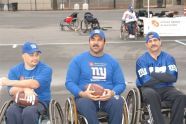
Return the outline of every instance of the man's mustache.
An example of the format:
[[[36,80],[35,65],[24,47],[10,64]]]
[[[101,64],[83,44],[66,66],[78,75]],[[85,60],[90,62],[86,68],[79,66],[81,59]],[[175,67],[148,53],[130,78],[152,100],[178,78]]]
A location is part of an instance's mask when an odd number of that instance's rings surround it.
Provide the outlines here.
[[[152,45],[151,48],[155,47],[159,47],[156,45]]]
[[[92,46],[94,47],[98,47],[100,46],[96,44],[94,45]]]

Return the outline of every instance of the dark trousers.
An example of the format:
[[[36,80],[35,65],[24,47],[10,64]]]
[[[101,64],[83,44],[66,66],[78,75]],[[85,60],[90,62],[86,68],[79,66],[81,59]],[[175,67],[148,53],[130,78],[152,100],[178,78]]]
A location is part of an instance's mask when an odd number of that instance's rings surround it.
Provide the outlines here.
[[[97,116],[97,111],[99,111],[100,110],[105,112],[108,113],[109,122],[107,123],[112,124],[120,124],[122,123],[123,103],[124,103],[122,98],[118,96],[116,97],[112,97],[110,100],[106,101],[101,101],[103,102],[97,101],[93,101],[89,99],[85,98],[76,98],[76,104],[78,112],[86,118],[88,122],[88,124],[99,124],[99,122]]]
[[[170,102],[171,106],[171,117],[170,124],[183,124],[184,110],[186,102],[186,95],[179,91],[174,87],[169,87],[157,89],[146,87],[145,88],[141,88],[142,95],[144,102],[150,105],[150,110],[151,110],[154,122],[154,124],[165,124],[162,113],[161,112],[161,103],[162,101],[166,101]]]
[[[46,112],[46,106],[45,108],[42,104],[38,104],[38,106],[34,106],[22,107],[19,106],[15,103],[13,103],[13,104],[9,106],[6,112],[6,116],[7,120],[6,119],[6,124],[38,124],[39,116],[42,112],[43,114],[45,110]]]
[[[130,23],[126,23],[129,35],[130,34],[135,35],[135,22],[128,22]]]

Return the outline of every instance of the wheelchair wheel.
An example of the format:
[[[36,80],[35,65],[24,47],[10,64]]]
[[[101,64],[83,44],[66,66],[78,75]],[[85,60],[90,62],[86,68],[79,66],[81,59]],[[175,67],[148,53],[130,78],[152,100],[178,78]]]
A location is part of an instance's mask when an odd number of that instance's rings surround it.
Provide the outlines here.
[[[135,124],[139,122],[140,112],[141,102],[140,104],[141,100],[140,95],[138,90],[139,89],[135,88],[131,90],[130,90],[128,94],[126,99],[129,111],[129,124]]]
[[[81,35],[82,34],[87,33],[89,29],[88,30],[89,25],[87,21],[84,19],[81,21],[80,30]]]
[[[66,101],[65,106],[65,124],[78,124],[78,116],[76,107],[75,102],[73,97],[69,97]]]
[[[60,105],[57,101],[53,100],[51,100],[49,107],[49,112],[50,124],[64,124],[64,117],[62,109]]]
[[[0,111],[0,124],[5,124],[5,113],[7,109],[13,102],[13,100],[8,100],[10,101],[6,101],[2,107]]]
[[[71,22],[69,28],[74,31],[78,31],[80,28],[80,23],[81,23],[79,19],[78,18],[74,18],[72,22],[72,24]]]
[[[62,31],[68,31],[72,30],[70,24],[67,23],[62,20],[60,23],[61,32]]]
[[[122,124],[129,124],[129,115],[128,106],[126,101],[124,97],[122,97],[124,101],[123,112]]]
[[[125,26],[126,25],[122,24],[120,30],[120,36],[121,40],[127,40],[128,38],[128,33],[125,28]]]
[[[125,36],[123,26],[121,26],[120,31],[120,36],[121,40],[124,40],[124,36],[125,38],[124,34]]]

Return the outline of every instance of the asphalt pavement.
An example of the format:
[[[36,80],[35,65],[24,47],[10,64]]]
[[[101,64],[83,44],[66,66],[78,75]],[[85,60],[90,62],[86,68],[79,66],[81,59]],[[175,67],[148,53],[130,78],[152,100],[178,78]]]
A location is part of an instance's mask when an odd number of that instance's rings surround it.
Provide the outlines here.
[[[63,108],[66,99],[70,94],[65,88],[64,84],[65,82],[66,72],[68,64],[73,57],[81,52],[89,50],[88,43],[88,35],[81,36],[78,32],[65,31],[61,31],[59,25],[60,20],[63,20],[66,16],[70,15],[73,11],[18,11],[16,12],[0,12],[0,77],[7,76],[8,71],[12,66],[21,61],[21,47],[25,40],[29,40],[36,41],[39,45],[42,51],[42,55],[41,60],[50,65],[53,69],[52,94],[54,99],[58,100]],[[105,52],[109,53],[115,57],[119,62],[123,70],[126,82],[135,82],[136,77],[135,72],[135,62],[138,57],[146,51],[145,45],[144,38],[140,38],[139,40],[130,40],[124,41],[119,38],[120,21],[124,10],[93,10],[91,11],[98,19],[102,27],[111,27],[105,31],[107,43],[105,47]],[[178,81],[176,86],[185,93],[186,91],[186,76],[185,72],[186,68],[186,37],[171,37],[162,37],[163,49],[171,54],[175,57],[179,71],[179,76]],[[0,92],[0,105],[2,105],[5,100],[9,99],[5,87]],[[134,83],[127,83],[127,90],[134,86]],[[85,11],[79,11],[79,18],[82,18]]]

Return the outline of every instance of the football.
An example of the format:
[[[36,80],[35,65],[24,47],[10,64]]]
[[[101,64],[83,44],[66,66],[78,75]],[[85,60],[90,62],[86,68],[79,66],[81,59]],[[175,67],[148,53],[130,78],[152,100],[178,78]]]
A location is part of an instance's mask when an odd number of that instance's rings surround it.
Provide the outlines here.
[[[91,91],[95,91],[92,93],[92,95],[97,96],[102,96],[103,95],[105,90],[104,89],[103,87],[97,84],[93,83],[87,85],[87,90]]]
[[[37,105],[38,103],[38,97],[36,96],[32,98],[28,99],[25,98],[25,96],[24,92],[18,92],[13,98],[15,102],[16,103],[20,106],[26,107],[27,106]]]

